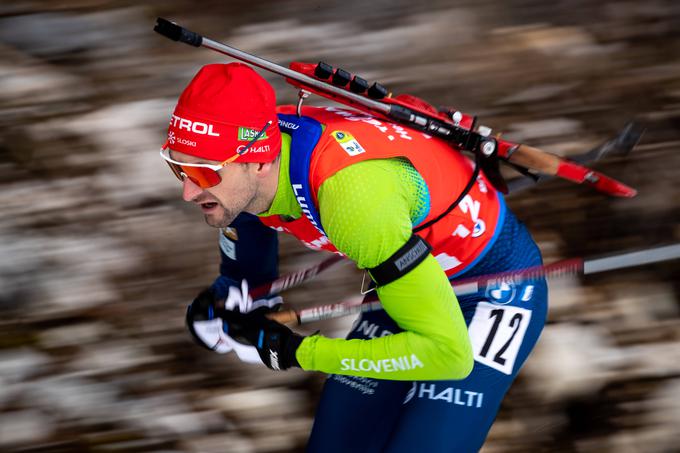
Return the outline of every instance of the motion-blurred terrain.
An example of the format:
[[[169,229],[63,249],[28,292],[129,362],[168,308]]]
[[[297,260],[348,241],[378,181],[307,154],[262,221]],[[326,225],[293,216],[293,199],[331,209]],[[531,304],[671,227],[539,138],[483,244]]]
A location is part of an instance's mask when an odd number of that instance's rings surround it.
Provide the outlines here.
[[[421,3],[408,1],[280,2],[34,0],[2,2],[0,12],[0,451],[283,452],[303,450],[323,376],[299,371],[276,373],[203,351],[191,343],[183,325],[184,307],[218,272],[217,232],[203,223],[200,213],[180,200],[180,186],[157,155],[177,95],[202,64],[219,61],[219,55],[173,43],[151,32],[156,15],[167,17],[204,34],[279,63],[324,60],[387,85],[395,93],[406,92],[479,115],[481,123],[506,132],[507,137],[565,155],[594,147],[634,117],[648,128],[641,144],[630,156],[597,164],[597,168],[639,189],[635,199],[610,199],[583,187],[555,181],[507,200],[535,236],[548,262],[567,257],[595,255],[678,242],[680,214],[680,4],[676,1],[489,0]],[[483,451],[680,452],[680,333],[679,298],[680,264],[676,261],[583,279],[574,277],[551,281],[551,318],[535,351],[508,396]],[[362,275],[347,264],[284,296],[289,303],[300,307],[357,294]],[[282,237],[281,270],[285,272],[307,266],[323,258]],[[297,93],[280,79],[264,73],[277,89],[280,103],[294,102]],[[353,320],[347,319],[308,328],[341,337]]]

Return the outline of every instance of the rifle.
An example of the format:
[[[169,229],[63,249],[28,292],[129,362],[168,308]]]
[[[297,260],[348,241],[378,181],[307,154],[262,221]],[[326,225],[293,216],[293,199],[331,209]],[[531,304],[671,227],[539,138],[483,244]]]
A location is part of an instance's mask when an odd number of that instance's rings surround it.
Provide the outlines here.
[[[456,149],[473,153],[475,160],[475,171],[463,192],[442,215],[451,211],[471,188],[480,171],[484,173],[495,188],[504,193],[508,192],[507,185],[500,173],[499,162],[507,163],[527,176],[535,178],[554,176],[580,184],[584,183],[607,195],[622,197],[632,197],[636,195],[636,190],[612,178],[578,163],[524,144],[516,144],[490,135],[492,129],[477,125],[477,118],[451,109],[438,109],[412,95],[400,95],[393,97],[384,86],[376,82],[371,85],[363,78],[322,62],[315,64],[294,62],[287,68],[230,46],[211,40],[159,16],[153,30],[168,38],[197,47],[204,47],[282,76],[289,83],[299,89],[297,109],[299,115],[303,101],[312,93],[335,101],[381,119],[401,124],[447,141]],[[620,155],[629,151],[638,143],[643,131],[633,124],[629,124],[618,136],[604,145],[618,146]]]

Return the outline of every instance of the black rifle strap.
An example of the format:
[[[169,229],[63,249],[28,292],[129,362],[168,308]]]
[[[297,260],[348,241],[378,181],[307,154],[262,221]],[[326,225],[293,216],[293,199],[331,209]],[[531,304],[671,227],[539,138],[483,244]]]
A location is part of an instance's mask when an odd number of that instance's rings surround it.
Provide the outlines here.
[[[473,172],[470,179],[463,190],[457,198],[445,211],[435,218],[413,229],[414,234],[431,226],[451,212],[462,200],[470,191],[476,181],[480,171],[482,155],[480,151],[475,151],[475,164]]]
[[[429,255],[432,248],[424,239],[417,235],[413,234],[409,240],[384,262],[373,268],[367,269],[371,277],[377,286],[383,286],[388,284],[407,274],[423,261]]]

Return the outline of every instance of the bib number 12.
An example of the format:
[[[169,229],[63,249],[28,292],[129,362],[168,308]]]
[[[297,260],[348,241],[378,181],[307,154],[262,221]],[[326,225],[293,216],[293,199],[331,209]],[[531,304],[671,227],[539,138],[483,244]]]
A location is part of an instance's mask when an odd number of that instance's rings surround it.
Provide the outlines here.
[[[520,307],[495,305],[487,302],[480,302],[477,307],[473,318],[468,329],[475,360],[508,375],[512,374],[515,361],[531,318],[531,311]]]

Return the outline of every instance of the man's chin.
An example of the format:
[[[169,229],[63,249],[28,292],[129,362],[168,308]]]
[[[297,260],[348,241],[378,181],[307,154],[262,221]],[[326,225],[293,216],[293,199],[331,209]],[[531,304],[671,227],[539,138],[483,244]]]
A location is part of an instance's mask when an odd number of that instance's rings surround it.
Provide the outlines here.
[[[216,228],[224,228],[228,226],[232,223],[235,218],[231,218],[231,216],[227,216],[226,212],[222,211],[218,213],[204,213],[204,218],[206,223],[210,226]]]

